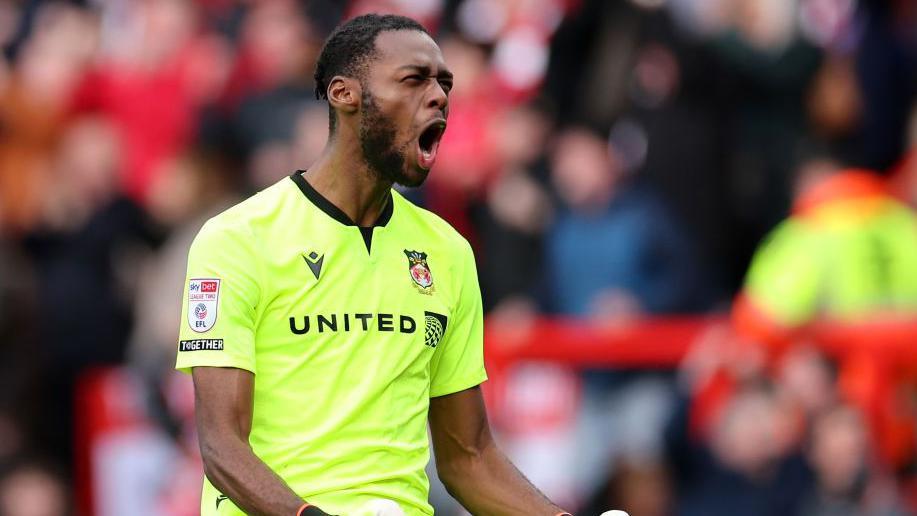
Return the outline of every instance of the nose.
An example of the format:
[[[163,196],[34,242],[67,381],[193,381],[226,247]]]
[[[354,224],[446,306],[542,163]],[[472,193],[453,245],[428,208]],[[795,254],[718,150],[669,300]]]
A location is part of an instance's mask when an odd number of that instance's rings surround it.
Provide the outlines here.
[[[445,113],[448,103],[448,96],[442,86],[437,80],[432,80],[433,86],[427,104],[428,107],[437,109]]]

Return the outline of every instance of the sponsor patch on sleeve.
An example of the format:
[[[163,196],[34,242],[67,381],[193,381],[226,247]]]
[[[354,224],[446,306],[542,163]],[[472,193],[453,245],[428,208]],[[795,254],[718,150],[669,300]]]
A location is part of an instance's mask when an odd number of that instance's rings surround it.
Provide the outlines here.
[[[223,350],[223,339],[195,339],[191,340],[180,340],[179,352],[198,351],[218,351]]]
[[[213,278],[204,278],[189,280],[188,297],[188,324],[193,331],[201,333],[210,330],[216,322],[221,279]]]

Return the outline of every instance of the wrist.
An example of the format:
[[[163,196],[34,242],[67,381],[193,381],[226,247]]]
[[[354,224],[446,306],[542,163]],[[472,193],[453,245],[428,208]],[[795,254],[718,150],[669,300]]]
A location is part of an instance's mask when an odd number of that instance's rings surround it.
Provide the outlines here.
[[[308,503],[305,503],[300,507],[296,513],[296,516],[327,516],[327,513],[326,513],[317,507]]]

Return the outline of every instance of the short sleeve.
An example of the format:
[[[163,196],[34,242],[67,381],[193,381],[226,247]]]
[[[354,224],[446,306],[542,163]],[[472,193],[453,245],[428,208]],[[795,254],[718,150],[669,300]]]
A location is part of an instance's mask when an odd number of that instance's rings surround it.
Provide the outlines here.
[[[815,314],[818,308],[821,278],[820,255],[821,250],[815,236],[801,222],[790,220],[779,225],[754,255],[746,280],[744,291],[752,304],[774,322],[784,327],[791,328],[807,323]]]
[[[469,245],[465,242],[460,265],[458,266],[460,282],[458,287],[459,296],[453,312],[453,321],[449,321],[446,332],[431,361],[431,376],[430,397],[436,397],[458,392],[479,385],[487,379],[483,358],[483,313],[480,289],[473,254]]]
[[[243,369],[256,373],[254,338],[257,308],[260,296],[260,288],[257,276],[259,268],[252,246],[252,236],[239,228],[227,226],[212,219],[198,233],[189,251],[187,273],[184,285],[176,368],[185,373],[198,366],[231,367]]]

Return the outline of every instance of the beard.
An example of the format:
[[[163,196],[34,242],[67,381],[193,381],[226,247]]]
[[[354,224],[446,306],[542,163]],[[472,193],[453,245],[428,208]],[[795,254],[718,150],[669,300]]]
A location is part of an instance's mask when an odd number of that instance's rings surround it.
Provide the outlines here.
[[[411,187],[419,186],[425,180],[425,175],[411,176],[406,169],[406,155],[408,144],[404,144],[399,147],[396,143],[397,130],[393,121],[382,113],[368,89],[364,87],[361,102],[362,115],[359,134],[363,158],[372,174],[378,179],[391,183]]]

